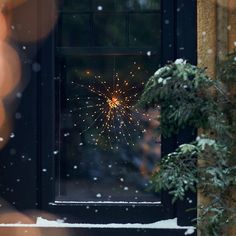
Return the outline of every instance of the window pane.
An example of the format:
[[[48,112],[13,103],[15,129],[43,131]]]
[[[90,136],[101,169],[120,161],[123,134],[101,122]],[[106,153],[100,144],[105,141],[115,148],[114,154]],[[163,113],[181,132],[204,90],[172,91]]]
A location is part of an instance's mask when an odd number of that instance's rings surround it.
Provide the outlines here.
[[[160,138],[157,132],[158,122],[150,121],[150,116],[158,116],[155,112],[147,113],[135,107],[145,82],[153,72],[160,59],[158,55],[148,56],[102,56],[66,57],[61,62],[61,74],[63,75],[60,106],[61,106],[60,137],[60,173],[57,191],[57,200],[84,201],[102,201],[155,202],[159,199],[157,195],[147,191],[150,175],[154,170],[154,165],[160,158]]]
[[[159,10],[159,0],[106,0],[93,0],[89,1],[92,11],[81,13],[83,7],[86,12],[85,4],[77,1],[78,7],[74,6],[75,2],[67,3],[74,8],[73,12],[62,13],[57,36],[57,50],[61,54],[57,56],[56,72],[60,79],[60,85],[58,89],[57,107],[59,108],[57,120],[58,128],[57,137],[59,161],[57,167],[56,201],[108,201],[143,202],[157,202],[160,198],[156,194],[147,191],[150,176],[154,169],[154,165],[160,158],[161,147],[158,132],[158,122],[150,117],[159,115],[153,111],[146,112],[136,107],[137,103],[145,82],[154,72],[161,62],[160,51],[160,12],[155,10]]]
[[[108,47],[115,46],[125,46],[126,39],[125,36],[125,18],[123,15],[119,14],[95,14],[94,19],[94,35],[95,45],[98,46],[104,46]]]
[[[159,10],[160,6],[160,4],[158,0],[94,0],[94,9],[101,10],[106,10],[104,11],[113,10],[119,11],[126,10]]]
[[[90,45],[91,37],[89,23],[90,15],[88,14],[65,14],[61,16],[59,30],[60,36],[59,34],[58,40],[62,40],[58,44],[63,47],[67,47],[80,46],[80,47],[84,46],[88,46]]]
[[[88,0],[60,0],[60,9],[63,11],[86,11],[90,10],[90,1]]]
[[[134,14],[130,15],[130,45],[132,46],[141,47],[146,46],[146,47],[150,46],[154,46],[160,43],[160,15],[156,14]],[[140,27],[141,25],[142,29],[140,31]]]

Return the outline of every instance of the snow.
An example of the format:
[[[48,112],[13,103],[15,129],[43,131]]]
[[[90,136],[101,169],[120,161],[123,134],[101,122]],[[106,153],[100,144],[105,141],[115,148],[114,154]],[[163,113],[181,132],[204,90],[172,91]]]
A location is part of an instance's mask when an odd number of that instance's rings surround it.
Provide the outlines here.
[[[148,204],[155,205],[162,203],[160,201],[154,202],[136,202],[132,201],[128,202],[122,201],[55,201],[55,203],[49,203],[49,205],[66,204],[115,204],[113,205],[118,204],[126,204],[130,205],[131,204],[144,205]]]
[[[41,65],[38,63],[36,62],[32,64],[32,70],[35,72],[39,72],[41,69]]]
[[[163,78],[160,77],[158,80],[158,83],[162,83],[163,82]]]
[[[147,229],[186,229],[185,235],[189,235],[193,233],[195,229],[194,227],[190,226],[178,226],[177,222],[177,218],[158,221],[153,223],[146,224],[136,223],[127,223],[123,224],[119,223],[100,224],[96,224],[74,223],[64,223],[64,221],[60,219],[59,219],[55,221],[48,220],[41,217],[37,217],[36,224],[23,224],[19,223],[13,224],[0,224],[0,227],[30,227],[37,228],[35,227],[50,228],[102,228],[120,228]]]
[[[22,117],[21,113],[17,112],[16,114],[15,112],[15,117],[17,120],[22,118]]]
[[[17,92],[16,95],[17,98],[21,98],[22,96],[23,95],[19,92]]]
[[[184,235],[190,235],[194,233],[195,229],[192,227],[193,228],[188,228]]]
[[[170,22],[168,19],[164,21],[166,23],[164,24],[169,24]]]
[[[212,49],[208,49],[207,52],[208,54],[212,54],[213,52],[213,50]]]
[[[176,59],[174,63],[177,65],[180,64],[186,64],[186,60],[184,60],[180,58],[181,59]]]
[[[166,67],[162,67],[158,69],[154,74],[156,76],[160,75],[162,72],[166,70]]]

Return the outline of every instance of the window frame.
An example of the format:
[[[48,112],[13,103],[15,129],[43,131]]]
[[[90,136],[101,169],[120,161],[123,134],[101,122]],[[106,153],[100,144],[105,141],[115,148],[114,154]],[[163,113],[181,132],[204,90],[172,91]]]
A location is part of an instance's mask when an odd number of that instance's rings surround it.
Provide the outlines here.
[[[38,84],[38,112],[39,116],[38,125],[38,190],[39,208],[59,215],[67,218],[69,222],[104,223],[149,223],[161,220],[178,217],[178,222],[183,225],[192,224],[190,220],[196,216],[196,212],[185,213],[185,210],[190,207],[186,202],[177,202],[174,206],[171,202],[171,197],[165,192],[161,192],[161,204],[156,205],[150,204],[142,204],[133,206],[117,203],[113,204],[101,203],[71,204],[55,203],[55,179],[56,159],[59,156],[52,154],[55,149],[54,136],[56,130],[54,122],[58,114],[55,105],[56,88],[60,87],[60,81],[55,77],[54,38],[52,33],[42,44],[38,59],[42,66],[40,77]],[[196,64],[196,57],[197,53],[196,48],[196,0],[162,0],[161,5],[161,17],[162,37],[161,55],[163,65],[168,61],[172,61],[179,57],[188,59],[190,63]],[[162,141],[162,153],[164,154],[174,150],[179,144],[194,139],[195,133],[190,127],[177,135]],[[191,206],[196,204],[196,194],[189,193],[189,197],[194,200]],[[170,21],[166,24],[165,19]],[[48,170],[46,172],[42,171],[44,169]],[[124,209],[128,207],[128,212]],[[188,37],[185,36],[188,31]]]

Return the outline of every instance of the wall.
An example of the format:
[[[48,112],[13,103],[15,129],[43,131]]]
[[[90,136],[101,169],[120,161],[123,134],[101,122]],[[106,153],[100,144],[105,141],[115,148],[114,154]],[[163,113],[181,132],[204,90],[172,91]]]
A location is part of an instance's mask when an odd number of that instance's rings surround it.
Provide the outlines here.
[[[230,52],[236,48],[236,0],[197,0],[198,8],[198,65],[203,67],[207,67],[209,76],[215,78],[217,74],[216,68],[217,62],[223,60],[226,54]],[[198,195],[198,206],[207,202],[207,198],[203,197],[200,192]],[[231,236],[236,234],[236,229],[231,227],[228,231],[227,235]]]

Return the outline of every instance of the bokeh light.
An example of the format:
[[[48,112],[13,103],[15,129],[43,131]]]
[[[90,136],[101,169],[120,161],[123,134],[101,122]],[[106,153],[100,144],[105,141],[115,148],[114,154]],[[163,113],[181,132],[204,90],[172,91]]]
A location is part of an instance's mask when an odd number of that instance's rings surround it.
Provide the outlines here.
[[[20,6],[14,9],[10,12],[11,24],[13,26],[14,30],[13,29],[10,36],[19,42],[34,42],[41,39],[45,38],[52,30],[57,20],[57,16],[58,14],[57,9],[57,5],[55,0],[31,0],[26,2]]]
[[[0,235],[9,236],[20,236],[24,235],[37,236],[41,236],[40,230],[38,228],[26,227],[9,227],[5,228],[0,227]],[[18,212],[7,212],[5,213],[0,215],[0,223],[9,224],[13,224],[17,223],[24,224],[34,224],[33,220],[25,215]]]
[[[3,13],[0,12],[0,41],[2,41],[6,39],[8,33],[7,24],[5,17],[3,14]]]
[[[0,129],[2,127],[4,123],[6,118],[5,109],[3,102],[0,100]]]
[[[8,44],[4,42],[0,42],[0,98],[2,98],[8,95],[15,89],[19,82],[21,77],[21,73],[20,60],[18,55],[16,51]]]
[[[11,10],[19,6],[27,1],[28,0],[5,0],[4,6],[7,10]]]
[[[0,150],[3,149],[9,140],[10,139],[10,135],[12,131],[12,125],[10,120],[6,118],[3,124],[0,128]]]

